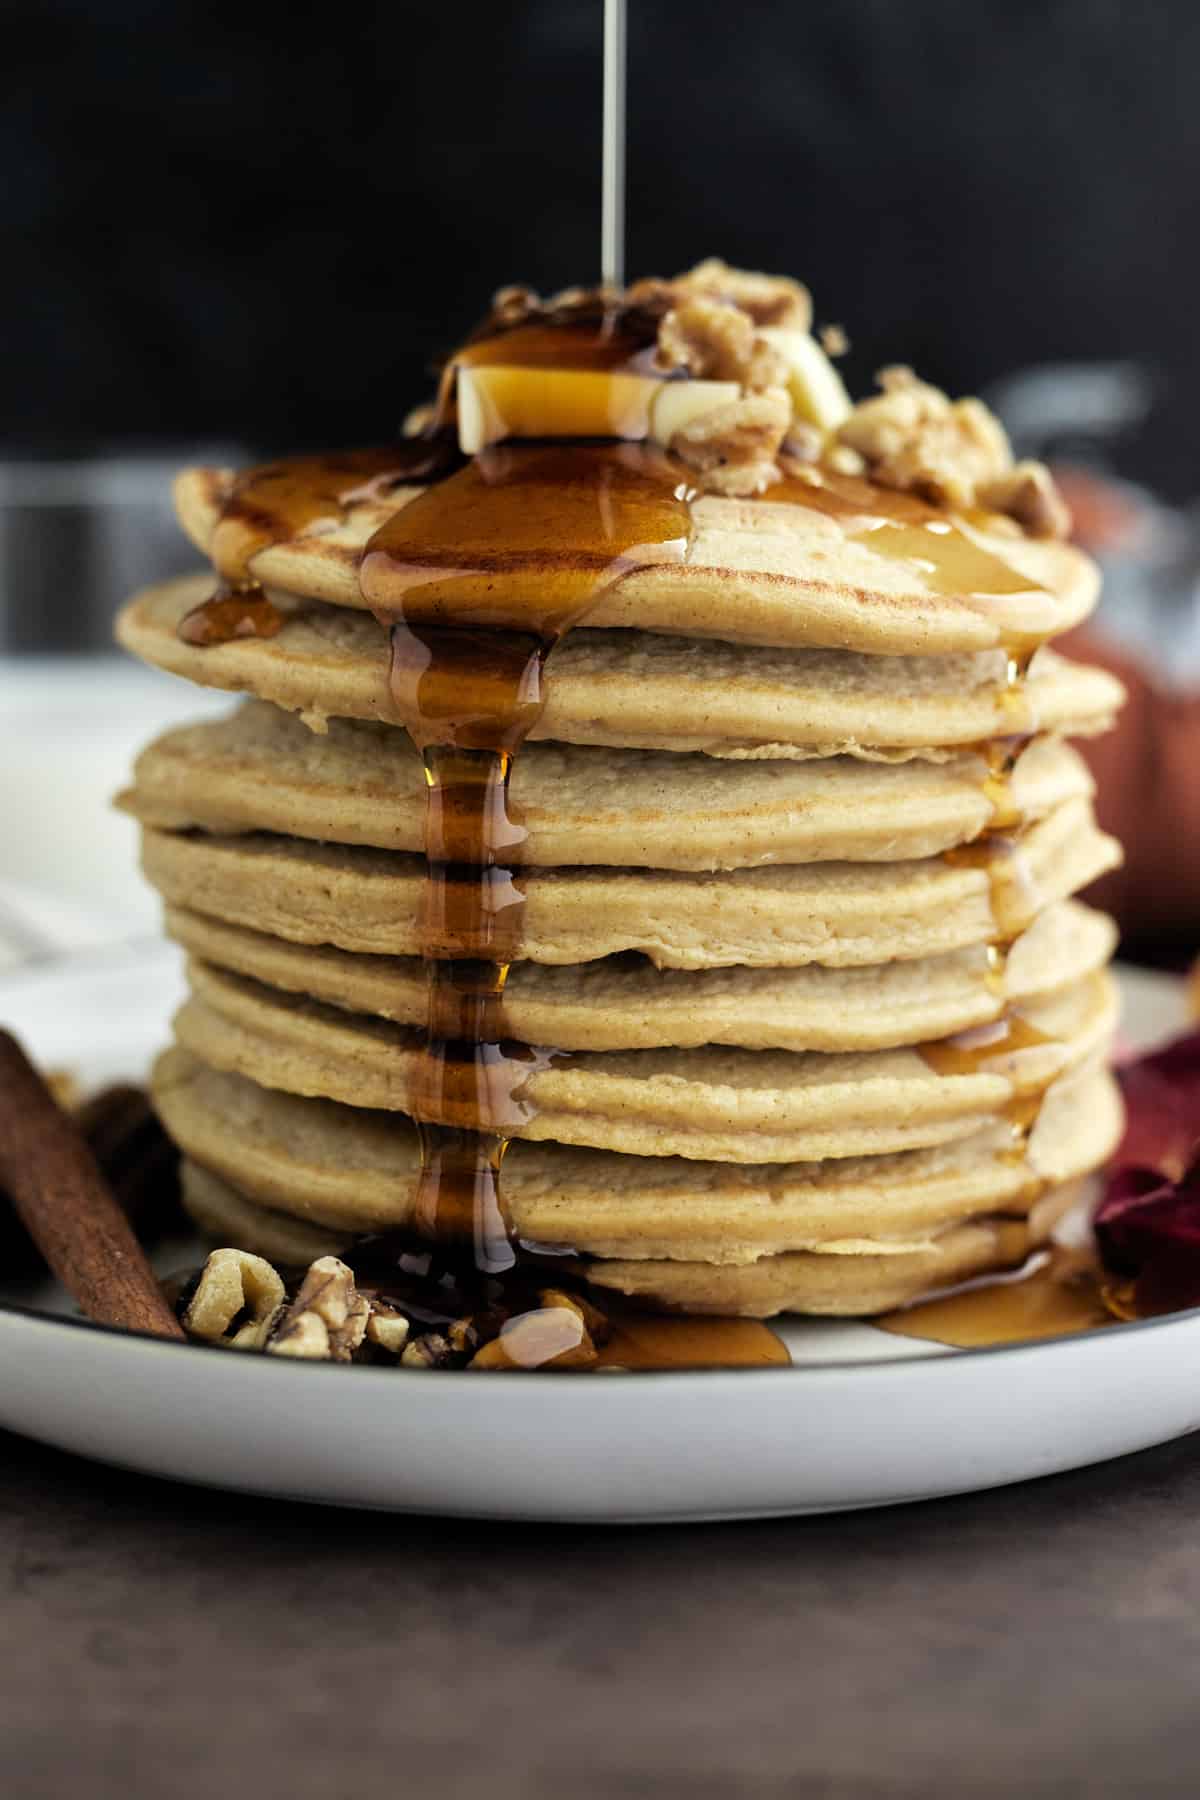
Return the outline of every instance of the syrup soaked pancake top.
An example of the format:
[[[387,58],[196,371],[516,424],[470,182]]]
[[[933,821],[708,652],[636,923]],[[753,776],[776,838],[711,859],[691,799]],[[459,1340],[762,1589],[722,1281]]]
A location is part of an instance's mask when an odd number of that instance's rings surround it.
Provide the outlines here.
[[[682,560],[650,560],[600,597],[583,622],[584,627],[625,627],[767,645],[833,647],[899,655],[1001,648],[1016,638],[1037,641],[1067,630],[1089,614],[1099,589],[1096,571],[1086,557],[1069,545],[1025,539],[1004,519],[955,524],[935,509],[865,482],[837,484],[838,505],[827,504],[834,477],[822,487],[796,482],[751,499],[702,494],[692,500],[689,542]],[[299,525],[295,509],[278,519],[243,565],[263,586],[352,608],[370,608],[360,582],[360,567],[370,541],[398,511],[418,501],[428,488],[404,483],[383,494],[358,484],[337,508],[318,508]],[[199,549],[211,556],[238,489],[232,471],[196,467],[181,474],[174,490],[181,523]]]

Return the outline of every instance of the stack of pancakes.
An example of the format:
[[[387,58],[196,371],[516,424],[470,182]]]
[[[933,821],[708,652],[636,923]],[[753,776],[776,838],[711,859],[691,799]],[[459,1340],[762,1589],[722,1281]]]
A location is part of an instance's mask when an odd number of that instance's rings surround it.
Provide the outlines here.
[[[1024,677],[1012,654],[1074,625],[1095,601],[1095,572],[1073,549],[974,526],[970,542],[1020,571],[1007,593],[948,593],[933,560],[882,554],[860,522],[796,503],[703,496],[683,566],[642,569],[618,586],[550,658],[546,706],[511,779],[526,837],[513,856],[525,900],[522,943],[502,1003],[510,1039],[560,1054],[532,1058],[526,1106],[503,1167],[503,1199],[521,1239],[575,1248],[592,1285],[699,1312],[869,1314],[1024,1258],[1115,1144],[1121,1115],[1105,1059],[1115,1024],[1111,921],[1071,898],[1120,854],[1093,822],[1087,768],[1064,738],[1105,729],[1122,697],[1112,678],[1040,648]],[[166,901],[167,930],[188,951],[191,993],[153,1080],[157,1106],[186,1157],[186,1204],[207,1235],[294,1264],[411,1218],[421,1157],[405,1105],[428,1007],[420,941],[424,790],[421,760],[389,711],[386,634],[363,604],[356,573],[363,545],[411,489],[356,497],[339,518],[268,544],[252,569],[284,617],[277,634],[197,647],[178,637],[179,621],[214,590],[208,573],[144,592],[124,611],[119,636],[136,655],[196,682],[249,695],[225,720],[170,731],[143,752],[124,804],[143,824],[145,872]],[[207,551],[232,488],[228,473],[195,469],[177,488],[184,528]],[[996,739],[1010,740],[1011,775],[997,777]]]

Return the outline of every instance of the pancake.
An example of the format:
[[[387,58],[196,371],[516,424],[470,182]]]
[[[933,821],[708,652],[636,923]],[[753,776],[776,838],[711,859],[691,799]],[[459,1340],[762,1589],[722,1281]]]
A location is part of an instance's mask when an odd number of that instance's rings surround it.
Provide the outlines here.
[[[887,1247],[918,1244],[978,1214],[1025,1214],[1040,1183],[1053,1186],[1073,1180],[1102,1162],[1114,1147],[1123,1122],[1115,1084],[1109,1074],[1088,1069],[1048,1090],[1024,1160],[1013,1155],[1011,1131],[1001,1122],[942,1146],[888,1156],[820,1162],[744,1165],[633,1156],[516,1141],[505,1160],[505,1195],[520,1237],[547,1244],[568,1243],[588,1254],[631,1260],[671,1258],[735,1266],[783,1251],[821,1247],[831,1252],[868,1241]],[[160,1056],[153,1074],[153,1098],[165,1125],[185,1153],[274,1219],[330,1232],[343,1247],[356,1234],[402,1226],[411,1220],[420,1161],[415,1133],[406,1118],[268,1090],[243,1077],[213,1070],[177,1046]],[[212,1222],[213,1234],[251,1249],[229,1220]]]
[[[892,515],[897,496],[862,484],[872,509],[852,520],[836,519],[807,505],[763,498],[700,497],[692,506],[692,534],[684,563],[638,567],[602,596],[585,623],[592,627],[631,627],[670,634],[767,645],[843,648],[905,656],[1001,648],[1015,636],[1041,638],[1067,631],[1090,613],[1098,592],[1098,571],[1081,552],[1063,543],[1023,538],[1006,520],[970,528],[975,541],[1027,581],[1015,591],[964,596],[937,590],[910,547],[901,558],[882,553],[886,534],[864,528]],[[383,499],[363,500],[335,520],[263,549],[251,559],[251,572],[265,587],[354,609],[366,606],[358,584],[358,559],[375,529],[424,490],[400,487]],[[177,510],[186,533],[206,557],[233,483],[233,471],[195,467],[184,471],[174,484]],[[928,518],[944,530],[947,515],[929,509]],[[910,502],[905,509],[918,517],[923,511]]]
[[[728,758],[794,758],[850,754],[873,758],[940,757],[947,748],[1038,729],[1074,736],[1108,729],[1123,692],[1109,673],[1075,664],[1046,649],[1039,654],[1021,691],[1006,691],[1003,651],[928,657],[882,657],[827,650],[776,650],[657,635],[638,630],[591,630],[572,633],[554,652],[544,707],[530,738],[572,744],[660,749]],[[386,636],[371,616],[314,602],[296,604],[275,638],[245,638],[200,648],[178,638],[178,622],[214,590],[207,572],[146,590],[129,603],[118,620],[117,636],[134,655],[201,685],[247,693],[299,714],[315,729],[330,717],[388,721]]]
[[[609,1149],[627,1154],[755,1163],[891,1153],[969,1134],[1018,1095],[1033,1094],[1109,1044],[1116,1024],[1116,991],[1108,973],[1096,973],[1059,994],[1022,1009],[1023,1032],[987,1048],[984,1063],[965,1072],[942,1073],[916,1048],[831,1054],[722,1048],[579,1053],[567,1057],[526,1054],[526,1074],[496,1117],[514,1137]],[[405,1111],[424,1034],[291,995],[195,961],[189,967],[191,995],[174,1020],[178,1042],[210,1066],[246,1076],[262,1085],[366,1108]],[[440,1118],[448,1125],[468,1124],[448,1109]]]
[[[865,1316],[903,1306],[932,1292],[996,1271],[1017,1268],[1049,1238],[1057,1222],[1080,1200],[1080,1187],[1074,1184],[1047,1191],[1026,1218],[980,1217],[949,1229],[929,1245],[904,1255],[862,1255],[843,1257],[792,1251],[735,1268],[683,1261],[601,1261],[587,1266],[587,1281],[597,1290],[618,1292],[656,1308],[694,1313],[769,1318],[788,1311],[831,1316]]]
[[[928,859],[909,862],[791,865],[706,874],[640,870],[535,869],[520,877],[526,900],[519,957],[544,964],[579,963],[625,951],[643,952],[655,966],[668,968],[858,966],[930,956],[1001,937],[996,908],[1012,932],[1025,928],[1048,903],[1068,897],[1120,861],[1117,843],[1097,830],[1086,800],[1064,805],[1024,833],[1016,856],[1000,842],[983,846],[979,865]],[[385,955],[418,955],[425,864],[420,857],[264,835],[227,837],[145,830],[141,865],[149,880],[169,902],[285,940]]]
[[[518,1041],[573,1051],[728,1045],[742,1048],[835,1051],[889,1048],[963,1031],[996,1019],[1007,1000],[1027,1000],[1069,986],[1110,959],[1117,936],[1112,920],[1077,903],[1065,902],[1049,907],[1009,950],[1000,982],[983,944],[935,957],[858,969],[733,969],[702,971],[659,970],[635,954],[565,967],[522,962],[511,971],[502,1000],[505,1035]],[[269,986],[411,1027],[426,1025],[429,982],[421,959],[357,955],[326,946],[297,945],[177,907],[167,907],[166,932],[197,958]]]
[[[475,459],[460,456],[447,411],[432,440],[234,471],[192,468],[175,485],[181,522],[218,570],[144,591],[122,613],[120,639],[147,662],[246,699],[224,718],[168,731],[144,750],[121,805],[142,825],[143,866],[187,955],[190,990],[153,1077],[156,1106],[183,1155],[185,1204],[205,1233],[295,1264],[393,1227],[494,1264],[495,1235],[559,1256],[562,1275],[672,1311],[865,1315],[1022,1260],[1040,1242],[1120,1136],[1120,1096],[1104,1066],[1116,1028],[1112,922],[1071,897],[1120,858],[1093,818],[1091,775],[1066,738],[1105,730],[1122,700],[1120,684],[1049,647],[1095,606],[1098,570],[1070,544],[1047,471],[1012,462],[997,422],[895,372],[812,464],[788,421],[846,396],[801,329],[759,339],[757,307],[807,309],[799,288],[705,268],[694,308],[613,314],[611,295],[526,316],[502,298],[493,330],[524,318],[532,337],[472,347],[480,368],[445,388]],[[730,380],[728,406],[695,388],[639,385],[653,445],[557,442],[559,425],[588,432],[657,329],[667,374]],[[566,349],[571,366],[551,405],[541,390]],[[510,956],[504,975],[468,959]],[[916,496],[955,496],[957,513]]]
[[[1082,1184],[1076,1182],[1045,1190],[1027,1217],[984,1216],[950,1227],[920,1246],[878,1246],[849,1253],[817,1249],[773,1254],[742,1266],[666,1260],[596,1261],[579,1266],[592,1288],[625,1293],[667,1309],[769,1318],[783,1311],[854,1317],[883,1312],[994,1268],[1015,1267],[1048,1238],[1056,1222],[1081,1199]],[[351,1240],[257,1206],[229,1183],[198,1164],[185,1160],[182,1169],[183,1204],[199,1229],[213,1244],[234,1245],[278,1263],[303,1266],[317,1257],[345,1250]]]
[[[505,852],[513,866],[597,865],[665,870],[713,870],[809,861],[897,861],[929,856],[975,839],[996,817],[983,756],[965,752],[944,763],[871,763],[848,757],[802,762],[719,762],[701,755],[539,744],[526,748],[517,761],[510,788],[513,813],[526,834]],[[420,758],[404,730],[360,722],[334,721],[323,736],[266,702],[246,701],[228,718],[169,730],[136,759],[134,786],[121,803],[144,823],[174,831],[199,827],[212,832],[264,831],[319,841],[411,852],[423,850],[426,787]],[[1055,738],[1038,738],[1020,755],[1009,784],[1013,807],[1023,818],[1037,818],[1093,790],[1086,766],[1075,751]]]

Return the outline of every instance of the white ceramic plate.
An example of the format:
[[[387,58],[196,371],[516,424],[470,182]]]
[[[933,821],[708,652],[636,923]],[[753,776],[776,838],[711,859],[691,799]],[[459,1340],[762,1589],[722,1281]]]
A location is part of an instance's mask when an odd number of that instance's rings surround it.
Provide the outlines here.
[[[724,1518],[858,1508],[983,1489],[1139,1450],[1200,1427],[1200,1312],[1039,1344],[960,1352],[903,1340],[864,1325],[812,1322],[784,1327],[794,1368],[593,1377],[398,1373],[381,1369],[303,1365],[162,1343],[104,1330],[71,1319],[65,1296],[48,1285],[34,1291],[0,1286],[0,1425],[91,1457],[178,1479],[326,1503],[523,1519],[626,1522]],[[177,958],[166,946],[105,951],[8,977],[0,985],[0,1021],[19,1033],[43,1065],[72,1067],[88,1082],[142,1075],[182,988]],[[1144,1044],[1180,1027],[1183,1009],[1173,980],[1135,973],[1125,977],[1130,1038]]]

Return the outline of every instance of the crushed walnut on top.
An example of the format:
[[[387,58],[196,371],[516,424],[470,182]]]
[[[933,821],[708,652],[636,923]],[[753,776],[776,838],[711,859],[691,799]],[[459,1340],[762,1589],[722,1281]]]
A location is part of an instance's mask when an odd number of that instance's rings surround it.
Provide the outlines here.
[[[695,379],[737,381],[743,394],[688,422],[669,445],[712,492],[750,496],[774,484],[794,461],[826,466],[840,473],[862,473],[882,486],[910,492],[940,506],[957,509],[978,507],[1010,516],[1031,537],[1064,537],[1070,517],[1045,464],[1015,461],[1003,425],[978,398],[953,400],[903,366],[881,371],[880,392],[845,408],[836,424],[801,413],[796,398],[804,393],[805,369],[791,366],[778,331],[808,335],[813,327],[809,291],[789,278],[732,269],[715,258],[672,280],[637,283],[627,295],[634,304],[650,304],[660,313],[656,361],[665,370],[683,369]],[[837,355],[846,349],[845,333],[828,326],[805,354]]]
[[[712,257],[677,277],[640,279],[617,296],[597,290],[569,289],[544,301],[528,287],[500,289],[484,332],[516,326],[537,315],[565,317],[613,303],[638,313],[655,334],[654,364],[666,374],[686,374],[692,381],[723,384],[724,390],[674,429],[667,446],[695,474],[697,486],[715,494],[750,497],[764,491],[801,465],[859,476],[950,509],[981,509],[1009,516],[1030,537],[1062,537],[1070,528],[1069,514],[1045,464],[1015,461],[1003,425],[978,398],[952,399],[901,365],[882,370],[879,392],[852,404],[830,359],[847,348],[842,328],[826,325],[815,335],[809,290],[792,278],[740,270]]]
[[[1013,517],[1031,536],[1060,537],[1069,529],[1069,515],[1047,467],[1037,462],[1014,463],[1008,437],[996,416],[975,397],[951,401],[942,391],[918,379],[910,368],[895,365],[880,372],[880,393],[858,403],[835,433],[836,443],[861,457],[864,472],[881,485],[911,492],[935,504],[953,508],[978,506]]]

